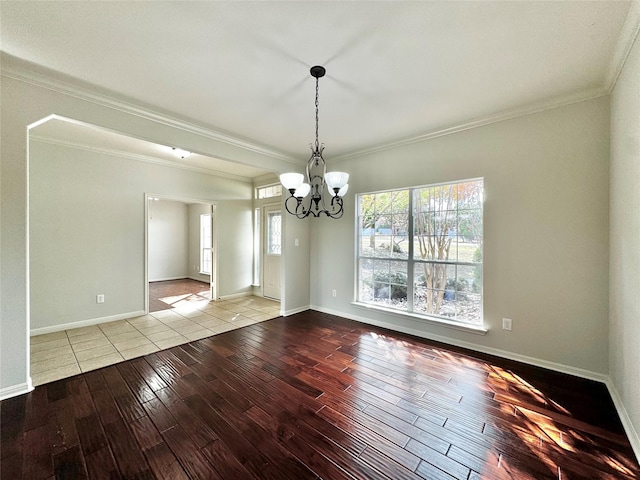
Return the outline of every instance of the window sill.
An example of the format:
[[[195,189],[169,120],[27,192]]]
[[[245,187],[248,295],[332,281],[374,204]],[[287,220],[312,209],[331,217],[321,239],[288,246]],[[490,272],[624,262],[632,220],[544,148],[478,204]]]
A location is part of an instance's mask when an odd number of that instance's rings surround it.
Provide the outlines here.
[[[489,331],[482,326],[469,325],[437,318],[406,312],[359,302],[351,302],[352,305],[356,307],[371,311],[376,311],[397,316],[401,318],[408,318],[420,321],[429,324],[436,325],[480,335],[484,335]]]

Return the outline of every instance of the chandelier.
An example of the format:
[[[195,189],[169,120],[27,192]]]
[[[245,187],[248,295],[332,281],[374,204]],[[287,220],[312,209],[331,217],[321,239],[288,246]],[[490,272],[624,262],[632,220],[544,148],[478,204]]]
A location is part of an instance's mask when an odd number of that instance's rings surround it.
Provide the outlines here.
[[[306,183],[304,176],[298,173],[287,173],[280,175],[280,180],[284,188],[288,190],[290,195],[285,202],[287,212],[301,219],[312,215],[317,218],[323,214],[334,219],[340,218],[343,214],[343,197],[348,189],[349,174],[342,172],[327,172],[325,161],[322,155],[324,144],[319,144],[318,137],[318,108],[319,78],[324,76],[326,72],[325,68],[321,66],[315,66],[310,69],[311,74],[316,80],[315,107],[315,144],[310,144],[312,153],[307,163],[306,170]],[[330,201],[326,200],[330,195]]]

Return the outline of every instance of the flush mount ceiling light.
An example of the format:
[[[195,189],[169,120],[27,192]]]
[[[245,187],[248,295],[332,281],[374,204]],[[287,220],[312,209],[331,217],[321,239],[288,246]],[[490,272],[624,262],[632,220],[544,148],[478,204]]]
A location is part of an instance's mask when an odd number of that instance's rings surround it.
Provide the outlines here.
[[[326,71],[323,66],[313,66],[309,72],[316,80],[315,109],[315,144],[310,144],[312,153],[307,163],[306,172],[306,183],[303,175],[298,173],[287,173],[280,175],[280,180],[285,189],[289,191],[290,195],[285,202],[286,211],[298,218],[305,218],[311,215],[318,217],[323,214],[331,218],[340,218],[343,214],[343,197],[348,189],[349,174],[342,172],[326,172],[326,165],[322,153],[324,149],[324,144],[319,144],[318,137],[318,107],[319,79],[325,75]],[[331,198],[328,209],[325,201],[327,195],[327,191]],[[309,199],[305,200],[309,195]]]
[[[173,147],[172,146],[172,151],[174,155],[182,159],[189,157],[191,154],[191,152],[179,148]]]

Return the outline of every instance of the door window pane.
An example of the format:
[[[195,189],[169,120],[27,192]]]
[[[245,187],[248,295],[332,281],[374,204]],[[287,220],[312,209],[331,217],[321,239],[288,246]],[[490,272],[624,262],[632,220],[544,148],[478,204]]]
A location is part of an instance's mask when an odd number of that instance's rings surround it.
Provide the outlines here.
[[[268,212],[267,217],[267,225],[268,229],[267,236],[267,253],[271,255],[281,255],[281,212]]]

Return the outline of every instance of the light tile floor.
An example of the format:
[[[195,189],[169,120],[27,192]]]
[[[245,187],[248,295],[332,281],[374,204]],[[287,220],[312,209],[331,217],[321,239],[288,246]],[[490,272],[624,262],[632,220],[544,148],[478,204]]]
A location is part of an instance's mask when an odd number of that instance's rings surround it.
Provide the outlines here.
[[[34,387],[39,385],[120,362],[199,339],[274,318],[280,315],[280,303],[263,298],[251,296],[213,302],[184,302],[169,310],[165,310],[134,318],[31,337],[31,376]]]

